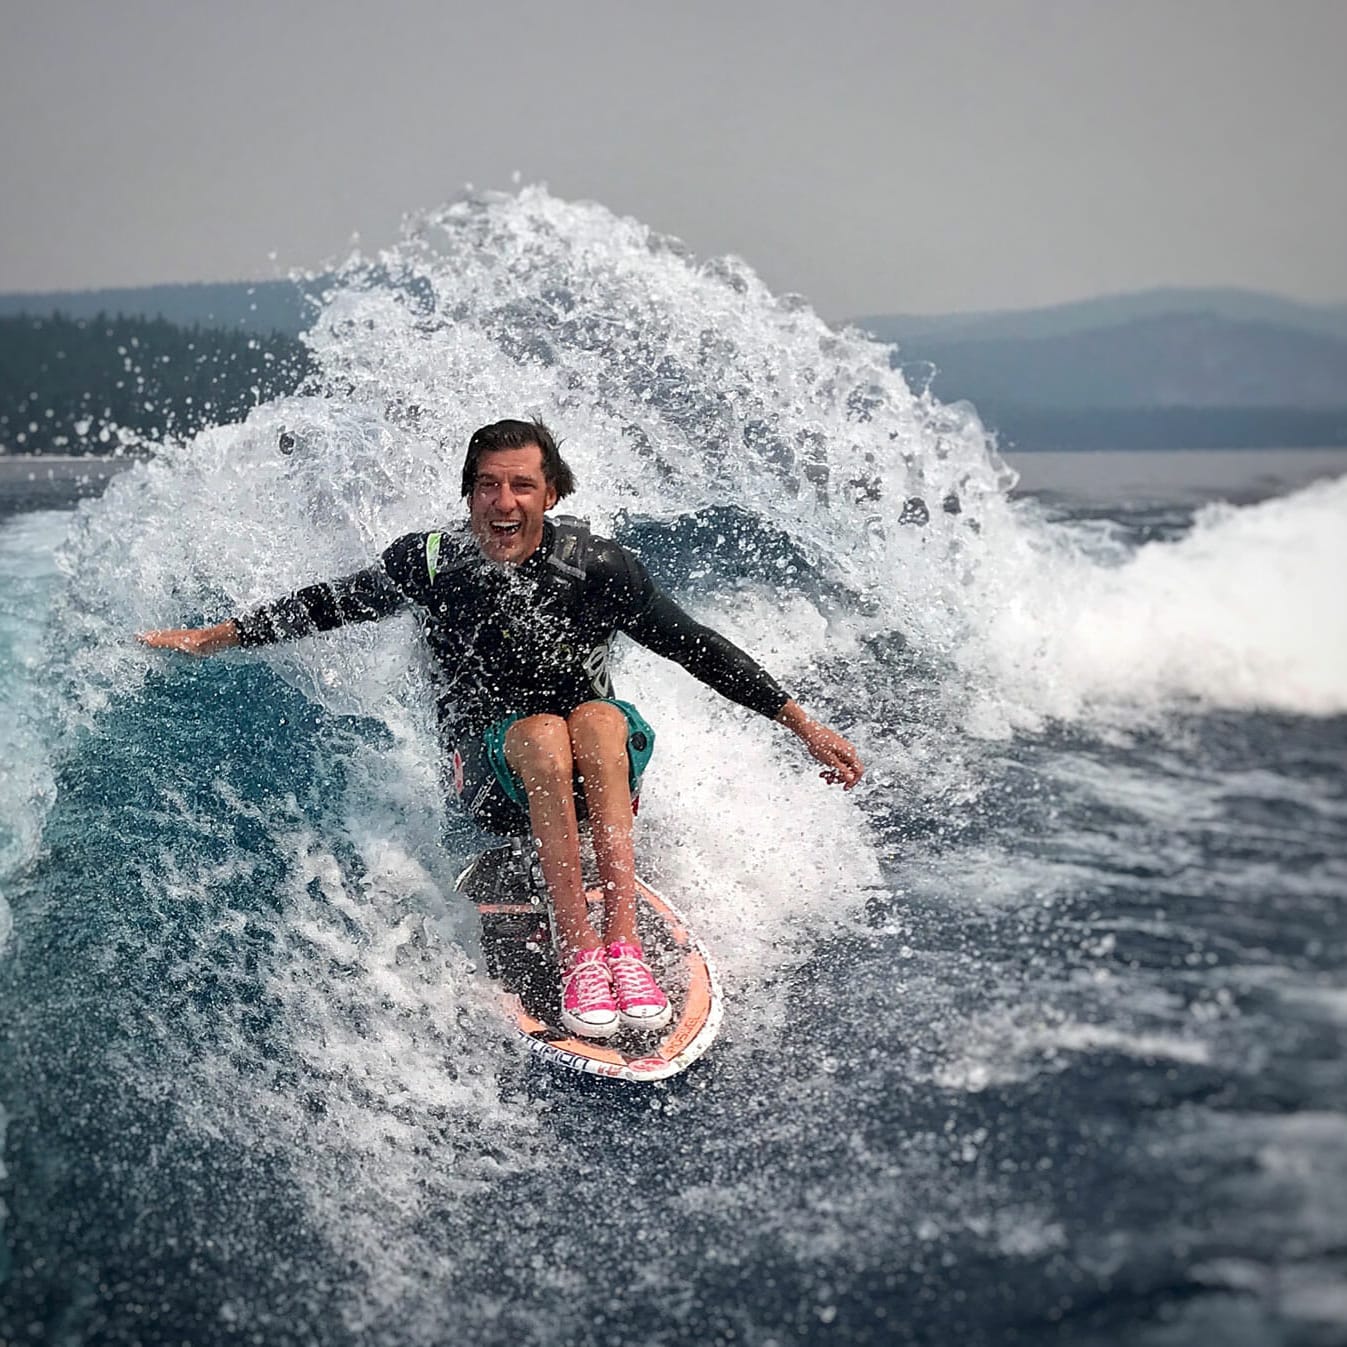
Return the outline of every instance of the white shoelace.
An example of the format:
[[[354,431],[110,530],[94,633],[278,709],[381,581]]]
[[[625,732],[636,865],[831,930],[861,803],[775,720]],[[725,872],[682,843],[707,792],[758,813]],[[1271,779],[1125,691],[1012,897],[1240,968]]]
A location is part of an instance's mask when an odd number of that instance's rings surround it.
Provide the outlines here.
[[[579,1004],[579,1009],[585,1009],[589,1002],[598,998],[606,991],[611,991],[611,980],[607,966],[602,958],[582,960],[574,964],[564,978],[563,997],[574,988],[574,998]]]
[[[662,1005],[663,998],[657,983],[643,959],[634,955],[623,955],[608,960],[608,967],[620,1001],[627,1002],[647,1002],[654,1005]]]

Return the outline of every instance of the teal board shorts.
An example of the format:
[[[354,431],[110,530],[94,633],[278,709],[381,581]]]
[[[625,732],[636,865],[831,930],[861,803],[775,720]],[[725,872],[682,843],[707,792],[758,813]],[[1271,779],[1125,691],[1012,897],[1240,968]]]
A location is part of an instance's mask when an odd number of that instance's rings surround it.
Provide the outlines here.
[[[483,732],[456,745],[451,760],[453,789],[460,803],[473,820],[490,832],[511,836],[528,835],[530,831],[526,793],[521,779],[506,761],[504,743],[507,732],[522,716],[512,714],[490,725]],[[654,751],[655,732],[632,704],[615,699],[597,699],[619,708],[626,719],[630,790],[635,805],[643,775]],[[577,817],[586,818],[583,789],[576,780]]]

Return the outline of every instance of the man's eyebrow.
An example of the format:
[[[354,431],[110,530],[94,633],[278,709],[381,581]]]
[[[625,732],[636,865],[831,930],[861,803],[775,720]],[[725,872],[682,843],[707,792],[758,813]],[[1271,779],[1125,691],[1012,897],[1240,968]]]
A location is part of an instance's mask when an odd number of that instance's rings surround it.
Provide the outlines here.
[[[487,469],[479,469],[473,479],[475,483],[507,479],[516,482],[527,482],[537,484],[544,481],[544,475],[530,470],[524,470],[500,472]]]

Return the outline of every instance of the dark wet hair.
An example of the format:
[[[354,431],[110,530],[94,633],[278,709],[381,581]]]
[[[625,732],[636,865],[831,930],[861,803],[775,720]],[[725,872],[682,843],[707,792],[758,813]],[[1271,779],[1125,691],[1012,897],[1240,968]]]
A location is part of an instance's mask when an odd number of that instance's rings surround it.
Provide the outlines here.
[[[559,500],[572,493],[575,488],[574,474],[560,454],[557,442],[551,432],[539,418],[528,421],[505,419],[475,430],[469,441],[463,468],[461,486],[464,499],[470,497],[474,488],[480,458],[485,453],[536,446],[541,449],[545,482],[554,488]]]

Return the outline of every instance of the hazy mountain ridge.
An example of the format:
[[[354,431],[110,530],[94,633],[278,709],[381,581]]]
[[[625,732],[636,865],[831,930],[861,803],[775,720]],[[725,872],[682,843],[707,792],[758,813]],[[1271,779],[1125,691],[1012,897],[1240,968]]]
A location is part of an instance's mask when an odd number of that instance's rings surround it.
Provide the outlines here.
[[[1310,304],[1266,293],[1232,288],[1178,288],[1170,287],[1120,295],[1103,296],[1039,308],[934,315],[890,314],[856,318],[853,324],[886,341],[899,343],[928,338],[951,340],[1030,339],[1059,336],[1156,317],[1200,315],[1237,322],[1264,322],[1347,339],[1347,303]]]
[[[1286,406],[1318,411],[1347,406],[1347,340],[1263,321],[1239,321],[1194,312],[1141,318],[1113,326],[1037,338],[916,338],[899,345],[894,362],[908,370],[934,365],[933,390],[942,397],[967,397],[976,403],[1011,403],[1047,408],[1259,408]]]
[[[1023,448],[1130,448],[1331,445],[1347,443],[1347,305],[1310,305],[1265,294],[1234,290],[1159,290],[1019,312],[927,316],[883,315],[857,320],[855,325],[895,344],[892,362],[944,400],[970,400],[1006,443]]]

